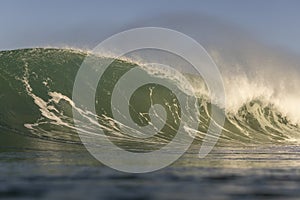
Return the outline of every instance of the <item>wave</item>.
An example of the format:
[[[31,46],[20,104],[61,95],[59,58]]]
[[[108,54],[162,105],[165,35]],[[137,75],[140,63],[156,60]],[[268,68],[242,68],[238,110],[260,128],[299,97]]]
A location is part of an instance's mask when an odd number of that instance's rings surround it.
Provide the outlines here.
[[[10,131],[28,136],[69,143],[81,143],[76,130],[72,113],[73,108],[82,116],[82,120],[76,121],[85,128],[81,131],[88,135],[96,134],[99,128],[104,129],[109,136],[116,142],[122,141],[120,145],[126,140],[126,147],[136,148],[137,142],[143,142],[143,148],[155,144],[157,148],[167,143],[176,133],[180,119],[180,109],[177,105],[176,98],[167,88],[156,85],[150,85],[140,89],[130,101],[130,114],[134,122],[141,126],[151,123],[151,115],[149,98],[164,107],[167,121],[161,130],[164,134],[156,134],[148,140],[142,139],[133,141],[132,138],[123,134],[113,117],[110,99],[113,87],[124,74],[132,68],[141,66],[131,60],[117,59],[112,63],[109,69],[101,79],[102,86],[96,89],[97,93],[96,104],[97,116],[80,105],[75,105],[71,97],[76,74],[88,52],[69,49],[34,48],[6,51],[0,52],[0,87],[1,91],[0,98],[0,132]],[[227,103],[225,108],[210,104],[209,93],[201,77],[190,74],[184,74],[184,76],[196,90],[200,116],[198,129],[190,130],[190,135],[202,142],[211,120],[210,111],[213,106],[221,111],[225,109],[226,116],[219,144],[230,145],[234,143],[242,144],[291,143],[298,143],[300,130],[296,119],[285,110],[281,102],[273,98],[270,85],[252,81],[241,75],[234,76],[231,70],[231,74],[223,77],[227,95]],[[144,68],[149,74],[161,75],[164,79],[172,79],[176,86],[187,93],[187,89],[179,78],[168,72],[157,69],[148,70]],[[104,62],[109,57],[95,56],[98,61]],[[152,110],[152,115],[157,114]]]

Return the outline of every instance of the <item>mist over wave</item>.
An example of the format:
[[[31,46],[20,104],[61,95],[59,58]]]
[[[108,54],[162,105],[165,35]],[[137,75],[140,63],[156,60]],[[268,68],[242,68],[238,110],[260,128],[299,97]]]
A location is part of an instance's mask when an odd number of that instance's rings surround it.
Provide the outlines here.
[[[250,32],[235,24],[210,16],[193,13],[182,13],[178,12],[161,15],[152,18],[137,20],[135,23],[127,24],[125,29],[146,26],[155,26],[169,28],[179,31],[188,35],[204,46],[219,68],[222,74],[226,93],[226,108],[227,112],[236,114],[239,108],[246,103],[258,99],[266,105],[273,106],[286,116],[294,123],[300,123],[300,106],[297,105],[300,100],[300,92],[298,88],[300,81],[300,61],[299,56],[288,50],[277,46],[273,46],[264,42]]]

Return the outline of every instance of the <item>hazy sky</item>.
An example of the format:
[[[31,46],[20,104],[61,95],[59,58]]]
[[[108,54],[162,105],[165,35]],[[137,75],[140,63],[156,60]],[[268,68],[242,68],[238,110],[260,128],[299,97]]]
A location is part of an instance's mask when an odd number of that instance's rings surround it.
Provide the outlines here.
[[[44,1],[38,0],[29,0],[25,1],[19,0],[4,0],[0,2],[0,22],[1,26],[0,35],[0,49],[11,49],[38,46],[52,46],[63,45],[92,48],[99,42],[112,34],[125,29],[136,22],[156,18],[158,21],[160,16],[164,16],[169,14],[176,15],[176,13],[192,13],[209,16],[224,21],[229,24],[242,28],[262,41],[269,44],[282,47],[300,53],[300,1],[294,0],[267,0],[263,1],[259,0],[235,0],[213,1],[171,0],[167,1],[161,0],[154,0],[148,1],[144,0],[118,0],[99,1],[53,0]]]

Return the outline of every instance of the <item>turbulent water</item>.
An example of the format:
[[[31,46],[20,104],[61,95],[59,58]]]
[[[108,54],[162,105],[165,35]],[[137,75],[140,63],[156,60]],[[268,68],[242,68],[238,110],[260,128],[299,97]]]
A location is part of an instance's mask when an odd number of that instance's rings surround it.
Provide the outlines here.
[[[129,151],[149,151],[160,148],[173,138],[178,129],[178,125],[182,117],[176,96],[168,88],[153,84],[139,88],[129,100],[129,110],[132,121],[141,126],[151,124],[154,117],[159,115],[149,109],[152,103],[159,104],[164,108],[166,119],[161,130],[147,140],[129,137],[120,130],[121,125],[113,118],[111,100],[113,87],[124,74],[134,67],[141,68],[151,75],[161,76],[162,79],[170,79],[173,84],[188,95],[189,91],[182,80],[166,71],[155,68],[150,70],[131,60],[115,60],[100,79],[98,87],[91,90],[96,92],[95,105],[97,117],[81,105],[76,105],[72,100],[73,87],[77,72],[88,52],[66,49],[25,49],[0,52],[0,182],[0,198],[42,199],[68,198],[73,199],[106,199],[198,199],[255,199],[259,198],[280,199],[299,199],[299,129],[297,120],[285,109],[289,104],[278,104],[279,100],[265,91],[273,91],[266,83],[263,91],[257,84],[250,87],[244,79],[223,77],[227,96],[226,109],[216,105],[211,105],[208,90],[200,77],[186,73],[183,75],[195,89],[199,111],[198,128],[188,131],[195,142],[184,156],[168,167],[158,171],[146,174],[128,174],[115,171],[102,165],[89,154],[83,146],[76,130],[73,117],[74,110],[82,116],[82,120],[75,121],[83,127],[84,134],[93,136],[100,127],[113,142]],[[213,106],[221,113],[225,112],[225,123],[217,145],[211,153],[203,159],[198,158],[199,147],[211,121],[210,113]],[[95,55],[96,62],[104,62],[109,58]],[[280,97],[283,99],[289,95]]]
[[[132,61],[115,60],[107,70],[100,81],[95,101],[99,121],[91,121],[92,114],[72,102],[72,90],[77,71],[88,53],[82,51],[66,49],[46,49],[38,48],[7,51],[1,51],[0,56],[1,69],[0,74],[0,87],[1,91],[0,102],[0,127],[2,132],[10,131],[19,134],[68,143],[81,143],[73,123],[72,108],[76,107],[86,120],[78,123],[86,123],[86,133],[94,133],[91,124],[99,123],[101,128],[105,129],[112,138],[120,136],[120,130],[114,125],[110,102],[112,89],[118,81],[130,68],[141,67]],[[223,145],[235,143],[242,144],[272,144],[281,143],[286,144],[297,143],[299,129],[298,124],[293,122],[272,103],[260,98],[246,99],[234,112],[226,109],[226,119],[218,145]],[[151,123],[148,111],[152,103],[161,104],[167,112],[167,121],[160,134],[155,135],[151,140],[145,141],[145,144],[155,143],[159,144],[173,137],[176,132],[180,118],[180,108],[173,93],[166,88],[158,85],[148,85],[136,92],[134,97],[130,101],[130,113],[133,121],[142,126]],[[206,133],[210,120],[210,107],[214,106],[221,111],[225,108],[220,108],[216,105],[211,105],[206,88],[201,78],[190,74],[183,74],[186,78],[197,90],[197,95],[200,116],[198,129],[192,131],[194,137],[201,141]],[[161,73],[163,77],[173,79],[178,88],[184,89],[183,84],[174,77],[168,76],[168,72],[156,71],[148,73],[157,74]],[[108,58],[95,56],[98,62],[104,61]],[[132,142],[130,138],[123,136],[121,141]]]

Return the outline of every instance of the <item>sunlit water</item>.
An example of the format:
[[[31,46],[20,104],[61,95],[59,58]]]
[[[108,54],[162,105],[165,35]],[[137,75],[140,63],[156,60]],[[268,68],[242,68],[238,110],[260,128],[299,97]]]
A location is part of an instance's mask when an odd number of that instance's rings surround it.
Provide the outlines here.
[[[121,137],[112,117],[110,100],[112,87],[126,71],[138,65],[122,60],[116,60],[101,81],[103,87],[99,87],[95,101],[97,109],[103,117],[97,121],[90,111],[75,106],[71,96],[76,73],[87,53],[64,49],[27,49],[0,52],[0,162],[0,198],[27,199],[170,199],[286,199],[300,199],[300,189],[299,135],[300,129],[296,119],[288,114],[291,109],[298,116],[298,111],[294,109],[299,101],[289,95],[278,94],[278,100],[272,96],[273,86],[266,85],[266,90],[242,78],[235,81],[224,80],[227,92],[233,91],[229,102],[237,106],[228,110],[219,143],[207,157],[199,160],[198,155],[202,139],[206,132],[211,119],[209,112],[211,105],[203,95],[199,97],[199,111],[201,115],[199,125],[193,132],[196,139],[187,153],[170,166],[155,172],[144,174],[129,174],[116,171],[103,165],[89,154],[81,142],[73,122],[72,108],[79,112],[85,120],[79,121],[89,137],[100,128],[104,128],[115,141],[132,151],[144,149],[146,147],[125,137]],[[170,138],[170,132],[177,124],[179,111],[171,107],[175,104],[170,103],[169,113],[175,114],[175,120],[170,123],[163,132],[165,137],[153,138],[144,144],[154,144],[150,149],[166,144],[165,140]],[[199,78],[186,74],[200,94],[205,94],[205,88]],[[146,94],[153,90],[146,90],[136,101],[142,105],[138,114],[145,110],[144,105],[150,98]],[[170,93],[157,86],[157,99]],[[142,118],[133,115],[133,120],[149,124],[149,118]],[[101,63],[108,58],[95,57]],[[283,97],[289,101],[281,101]],[[297,91],[291,90],[293,95]],[[235,94],[237,90],[242,93]],[[150,96],[152,100],[156,97]],[[181,82],[177,86],[182,86]],[[259,98],[265,96],[269,98]]]

